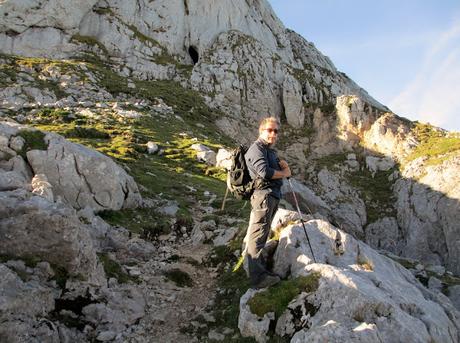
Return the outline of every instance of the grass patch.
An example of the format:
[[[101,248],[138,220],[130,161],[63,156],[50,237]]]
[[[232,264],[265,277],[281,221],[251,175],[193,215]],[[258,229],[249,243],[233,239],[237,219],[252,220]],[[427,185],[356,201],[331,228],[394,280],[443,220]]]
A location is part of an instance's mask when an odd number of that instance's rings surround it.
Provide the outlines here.
[[[153,209],[147,208],[138,208],[136,209],[124,209],[116,211],[112,210],[106,210],[98,213],[99,216],[113,226],[120,226],[125,228],[134,233],[140,234],[142,237],[150,239],[159,235],[169,233],[171,230],[170,218],[155,212]]]
[[[435,165],[440,164],[451,156],[451,155],[460,151],[460,135],[449,135],[444,131],[435,128],[429,124],[417,123],[414,128],[413,132],[420,143],[411,153],[406,159],[407,163],[419,157],[426,157],[428,158],[426,162],[427,165]]]
[[[347,181],[361,193],[364,202],[366,206],[367,218],[367,223],[371,223],[386,216],[395,216],[394,197],[392,187],[394,183],[388,180],[389,176],[393,173],[394,169],[391,169],[387,171],[378,171],[372,178],[372,173],[367,169],[346,173]]]
[[[127,283],[131,281],[137,282],[137,278],[131,276],[125,272],[123,270],[121,266],[118,262],[111,259],[107,253],[97,253],[98,257],[103,266],[107,279],[112,277],[117,279],[119,283]]]
[[[106,47],[100,42],[95,38],[90,36],[85,36],[78,34],[72,36],[70,42],[74,41],[91,46],[97,46],[106,56],[110,55]]]
[[[326,167],[330,170],[334,170],[338,168],[338,165],[340,165],[344,163],[347,159],[347,154],[343,153],[339,153],[341,154],[333,154],[322,157],[315,160],[316,164],[321,168]]]
[[[64,131],[63,133],[64,137],[69,138],[82,138],[103,139],[110,139],[110,135],[106,132],[99,130],[98,129],[93,127],[88,127],[76,126],[74,127]]]
[[[274,312],[276,318],[279,318],[286,309],[288,304],[298,295],[302,292],[314,292],[319,286],[320,273],[312,273],[307,276],[303,276],[293,279],[282,281],[278,284],[262,292],[258,293],[252,298],[248,302],[251,312],[261,317],[270,312]]]
[[[179,287],[192,287],[194,283],[192,279],[189,274],[177,268],[175,268],[164,272],[164,274],[167,278],[173,282]]]

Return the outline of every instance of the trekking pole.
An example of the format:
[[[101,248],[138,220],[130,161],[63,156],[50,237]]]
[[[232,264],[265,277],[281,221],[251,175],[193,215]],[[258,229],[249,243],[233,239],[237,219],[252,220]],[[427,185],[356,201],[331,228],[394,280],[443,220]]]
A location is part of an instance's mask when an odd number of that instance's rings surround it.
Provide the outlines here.
[[[309,238],[307,232],[302,216],[297,199],[297,198],[294,191],[290,178],[287,178],[293,195],[296,206],[303,228],[305,235],[307,239],[308,244],[312,254],[313,260],[316,264],[317,263],[313,251]]]

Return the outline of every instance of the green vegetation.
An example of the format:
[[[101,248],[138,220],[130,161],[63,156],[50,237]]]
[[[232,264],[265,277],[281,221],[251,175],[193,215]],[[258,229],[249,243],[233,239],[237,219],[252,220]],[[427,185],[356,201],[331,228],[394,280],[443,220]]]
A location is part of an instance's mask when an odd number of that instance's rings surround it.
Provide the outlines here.
[[[55,274],[52,278],[52,280],[55,280],[57,285],[62,289],[65,289],[66,283],[69,278],[69,275],[67,271],[64,267],[53,265],[52,266],[53,270]]]
[[[108,279],[112,277],[117,279],[119,283],[127,283],[131,281],[137,282],[137,278],[131,276],[125,272],[123,270],[121,266],[118,262],[111,259],[107,253],[97,253],[98,257],[103,266],[104,270]]]
[[[367,168],[359,171],[347,173],[347,179],[349,183],[359,191],[366,206],[367,216],[367,222],[370,223],[374,222],[380,218],[387,216],[395,216],[394,201],[394,196],[392,188],[393,183],[388,180],[389,176],[394,172],[394,168],[387,171],[377,171],[373,177],[372,174]]]
[[[167,278],[173,282],[179,287],[192,287],[193,285],[193,281],[189,274],[177,268],[175,268],[164,272],[164,274]]]
[[[276,318],[279,318],[286,309],[288,304],[298,295],[302,292],[314,292],[319,286],[320,273],[312,273],[307,276],[303,276],[293,279],[282,281],[278,284],[262,292],[258,293],[248,302],[251,312],[261,317],[270,312],[274,312]],[[314,315],[314,310],[313,311],[312,315]]]
[[[329,170],[333,170],[337,169],[338,165],[340,165],[344,163],[347,159],[347,154],[343,153],[339,153],[341,154],[332,154],[324,156],[315,160],[316,164],[321,168],[326,166]]]
[[[405,160],[410,161],[420,157],[427,157],[426,165],[435,165],[441,163],[454,153],[458,153],[460,150],[460,135],[448,135],[445,131],[437,129],[428,124],[417,123],[413,129],[413,132],[420,143]]]
[[[45,135],[43,132],[36,130],[24,130],[19,131],[17,135],[23,138],[25,141],[24,145],[22,149],[19,153],[21,156],[25,156],[26,152],[32,150],[47,150],[48,146],[44,139]]]
[[[72,36],[70,41],[76,41],[85,44],[89,46],[97,46],[103,52],[105,56],[106,56],[110,55],[106,47],[100,42],[95,38],[90,36],[84,36],[77,34]],[[112,10],[108,9],[106,10],[110,11]]]
[[[131,232],[141,234],[142,237],[151,239],[161,234],[170,233],[172,224],[169,217],[164,216],[149,208],[139,208],[135,209],[125,209],[117,211],[109,210],[103,211],[97,214],[110,224],[114,226],[121,226],[126,228]]]

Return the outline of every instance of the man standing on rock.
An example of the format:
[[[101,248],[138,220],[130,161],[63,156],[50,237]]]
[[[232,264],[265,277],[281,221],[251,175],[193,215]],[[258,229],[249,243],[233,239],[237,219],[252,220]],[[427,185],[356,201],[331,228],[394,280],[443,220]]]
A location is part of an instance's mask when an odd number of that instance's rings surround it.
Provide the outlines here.
[[[277,210],[281,195],[282,179],[291,176],[291,172],[287,162],[278,158],[276,152],[273,148],[277,140],[280,125],[277,119],[273,117],[269,117],[262,120],[259,127],[259,137],[250,147],[245,155],[246,163],[251,177],[255,182],[255,190],[251,198],[251,204],[252,208],[248,230],[247,255],[250,281],[254,288],[260,288],[272,286],[280,281],[279,276],[267,270],[266,261],[264,254],[264,248],[269,235],[272,220]]]

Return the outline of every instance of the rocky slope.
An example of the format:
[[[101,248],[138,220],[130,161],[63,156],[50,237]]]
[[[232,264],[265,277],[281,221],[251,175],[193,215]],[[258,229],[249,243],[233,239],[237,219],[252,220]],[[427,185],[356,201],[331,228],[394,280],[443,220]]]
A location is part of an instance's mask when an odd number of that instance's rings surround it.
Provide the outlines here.
[[[15,332],[29,332],[38,340],[112,340],[148,341],[152,333],[173,340],[188,340],[190,335],[203,339],[239,338],[234,303],[248,288],[243,274],[228,271],[236,259],[244,228],[248,208],[231,200],[226,211],[217,213],[225,192],[223,171],[214,167],[217,149],[253,140],[259,118],[271,113],[283,121],[278,150],[288,160],[296,176],[293,190],[285,183],[285,207],[292,207],[292,191],[296,192],[303,211],[328,222],[377,249],[395,254],[436,296],[447,314],[445,294],[458,306],[460,290],[453,273],[458,275],[460,194],[458,182],[460,135],[397,117],[334,67],[333,63],[304,38],[284,28],[266,1],[235,0],[210,4],[202,1],[82,1],[77,6],[61,0],[19,2],[7,0],[0,2],[0,203],[0,236],[5,243],[0,249],[3,282],[1,297],[9,306],[0,315],[4,323],[0,336],[13,337]],[[172,269],[172,275],[195,275],[199,280],[190,287],[162,286],[163,275]],[[355,324],[337,319],[327,330],[356,337],[347,330]],[[41,306],[33,307],[27,297],[17,308],[14,304],[29,289],[39,295]],[[441,324],[428,323],[454,335],[455,314]],[[377,324],[364,321],[371,340],[384,335]],[[332,264],[318,267],[326,275],[339,273]],[[424,289],[412,277],[407,289]],[[443,341],[428,328],[425,337]],[[218,281],[207,277],[218,271],[223,275]],[[105,322],[111,315],[117,318],[111,325]],[[190,308],[180,308],[179,301],[186,301]],[[433,299],[425,294],[417,302]],[[195,299],[192,295],[203,291],[203,296]],[[383,307],[402,307],[400,302]],[[311,332],[320,337],[322,328]],[[127,293],[128,304],[120,300]],[[216,318],[207,314],[212,309]]]

